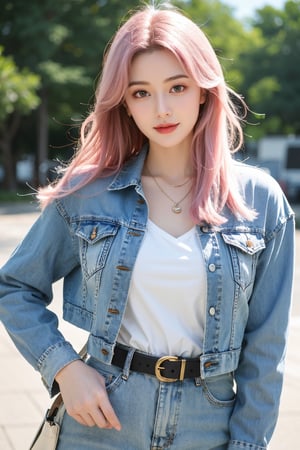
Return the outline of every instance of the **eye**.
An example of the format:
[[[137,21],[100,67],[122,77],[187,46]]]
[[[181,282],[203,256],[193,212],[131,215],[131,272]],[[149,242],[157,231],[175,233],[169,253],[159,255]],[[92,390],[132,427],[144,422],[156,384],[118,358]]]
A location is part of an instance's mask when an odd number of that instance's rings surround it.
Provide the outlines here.
[[[171,90],[172,93],[179,93],[183,92],[186,88],[186,86],[182,85],[176,85],[172,87]]]
[[[138,90],[132,93],[133,97],[138,98],[143,98],[149,96],[149,93],[145,90]]]

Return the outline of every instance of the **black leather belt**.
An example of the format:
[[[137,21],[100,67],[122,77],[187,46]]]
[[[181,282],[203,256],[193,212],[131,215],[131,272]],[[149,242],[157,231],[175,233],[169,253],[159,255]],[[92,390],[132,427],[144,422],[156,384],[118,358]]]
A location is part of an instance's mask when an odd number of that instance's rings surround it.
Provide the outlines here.
[[[187,378],[196,378],[200,376],[200,358],[189,358],[185,359],[174,356],[164,356],[159,358],[135,351],[133,355],[130,367],[130,370],[156,376],[159,381],[166,382],[174,382],[179,380],[181,381]],[[116,345],[112,361],[112,364],[117,366],[123,368],[129,351]]]

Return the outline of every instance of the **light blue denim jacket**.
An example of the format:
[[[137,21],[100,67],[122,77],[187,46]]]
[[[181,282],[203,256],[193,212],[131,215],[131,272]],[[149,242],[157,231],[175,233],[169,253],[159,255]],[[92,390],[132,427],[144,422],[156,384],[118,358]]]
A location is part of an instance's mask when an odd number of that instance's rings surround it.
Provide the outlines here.
[[[115,176],[96,180],[72,195],[54,202],[46,208],[16,251],[0,272],[0,317],[19,350],[40,373],[50,393],[54,394],[58,388],[54,378],[58,371],[79,356],[57,329],[57,317],[45,307],[52,301],[52,283],[64,277],[64,319],[89,332],[88,353],[106,363],[110,364],[126,304],[130,279],[138,251],[144,236],[147,220],[147,206],[141,184],[141,173],[146,153],[145,149],[134,158]],[[230,423],[231,440],[228,449],[258,450],[266,448],[276,422],[281,390],[293,272],[294,228],[293,213],[276,182],[264,172],[235,162],[241,191],[248,204],[257,210],[259,216],[252,222],[238,220],[227,210],[223,211],[228,221],[221,227],[197,226],[207,272],[207,301],[204,343],[200,362],[202,378],[233,372],[237,383],[236,401]]]

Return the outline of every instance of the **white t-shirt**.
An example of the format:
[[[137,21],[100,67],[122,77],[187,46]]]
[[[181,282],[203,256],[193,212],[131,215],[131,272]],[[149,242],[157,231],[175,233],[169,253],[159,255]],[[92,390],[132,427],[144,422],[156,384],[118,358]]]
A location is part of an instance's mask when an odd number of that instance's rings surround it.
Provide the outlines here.
[[[145,236],[140,249],[133,272],[128,297],[128,302],[118,338],[119,343],[136,348],[147,353],[159,356],[166,355],[172,355],[188,357],[194,357],[201,354],[203,341],[207,291],[206,272],[199,240],[197,236],[195,227],[178,238],[172,236],[149,220]]]

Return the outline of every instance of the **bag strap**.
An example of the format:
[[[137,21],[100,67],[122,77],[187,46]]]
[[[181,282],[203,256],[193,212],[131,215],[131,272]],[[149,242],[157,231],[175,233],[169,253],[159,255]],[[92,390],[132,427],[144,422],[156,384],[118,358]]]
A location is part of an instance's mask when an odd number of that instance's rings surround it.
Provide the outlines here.
[[[86,342],[79,352],[79,357],[80,355],[81,359],[85,359],[87,355],[87,342]]]
[[[46,414],[46,420],[51,423],[53,423],[56,415],[63,402],[63,400],[61,394],[59,393],[51,405]],[[80,351],[79,350],[79,355],[81,359],[85,359],[87,355],[87,344],[86,342]]]

